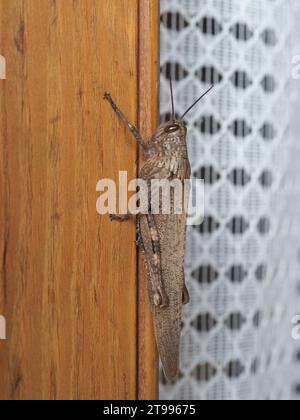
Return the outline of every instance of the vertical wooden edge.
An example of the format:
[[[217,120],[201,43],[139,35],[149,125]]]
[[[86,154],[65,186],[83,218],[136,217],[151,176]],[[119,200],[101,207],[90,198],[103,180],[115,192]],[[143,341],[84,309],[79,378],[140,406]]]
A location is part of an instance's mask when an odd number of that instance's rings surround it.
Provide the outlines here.
[[[4,128],[3,123],[3,91],[5,84],[5,80],[0,80],[0,315],[5,316],[5,281],[4,277],[6,250],[5,251],[6,231],[5,213],[4,202],[5,195],[4,191],[4,161],[3,157],[4,151],[4,136],[3,132]],[[6,373],[6,342],[0,339],[0,400],[4,400],[4,388]],[[1,1],[0,3],[0,54],[5,56],[2,33],[3,23],[2,18],[3,6]]]
[[[139,0],[139,107],[138,112],[139,130],[144,138],[148,139],[158,125],[159,119],[159,82],[160,20],[159,16],[160,12],[160,0]],[[137,400],[154,400],[158,398],[158,360],[153,328],[152,316],[148,298],[148,293],[145,264],[143,256],[140,254],[138,262],[138,379]],[[142,163],[142,156],[140,156],[140,166]]]

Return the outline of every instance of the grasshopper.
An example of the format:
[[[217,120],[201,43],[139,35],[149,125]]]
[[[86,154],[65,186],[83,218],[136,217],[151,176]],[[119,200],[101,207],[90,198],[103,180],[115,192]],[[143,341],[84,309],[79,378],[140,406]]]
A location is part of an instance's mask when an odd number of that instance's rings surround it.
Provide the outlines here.
[[[144,252],[147,264],[149,297],[152,309],[156,341],[163,368],[166,378],[170,381],[175,380],[179,373],[180,357],[180,346],[182,305],[189,303],[189,294],[185,284],[184,273],[184,264],[186,240],[186,231],[187,213],[175,214],[172,205],[170,214],[152,214],[150,207],[148,214],[141,214],[137,216],[138,242]],[[170,80],[170,86],[172,105],[172,119],[158,127],[148,143],[143,139],[135,126],[131,124],[113,100],[109,93],[105,93],[104,99],[108,101],[119,118],[126,124],[138,143],[143,149],[145,162],[140,171],[139,177],[149,183],[154,179],[180,180],[182,183],[191,177],[191,168],[188,156],[187,145],[187,130],[184,118],[191,110],[213,87],[208,90],[193,103],[180,118],[175,118],[175,112],[172,80]],[[111,215],[111,219],[122,222],[129,219],[130,215]]]

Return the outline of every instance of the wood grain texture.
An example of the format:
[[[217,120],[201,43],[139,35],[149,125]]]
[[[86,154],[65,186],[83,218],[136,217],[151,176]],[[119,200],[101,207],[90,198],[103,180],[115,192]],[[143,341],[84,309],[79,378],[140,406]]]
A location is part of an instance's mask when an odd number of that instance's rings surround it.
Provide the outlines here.
[[[0,256],[1,269],[0,290],[0,312],[7,318],[8,340],[0,343],[0,399],[135,399],[137,395],[137,263],[134,222],[113,225],[107,218],[96,214],[96,182],[103,177],[117,178],[119,169],[129,170],[129,177],[137,174],[136,146],[126,128],[112,115],[111,110],[102,99],[102,93],[108,89],[133,122],[137,122],[139,32],[138,28],[139,6],[135,0],[115,0],[0,0],[1,38],[0,51],[7,59],[7,81],[0,81],[1,127],[0,147],[1,227]]]
[[[159,122],[159,24],[160,20],[159,18],[160,4],[159,0],[140,0],[140,7],[139,17],[140,27],[140,41],[139,45],[140,49],[139,60],[140,77],[139,90],[139,125],[140,131],[144,138],[149,139]],[[139,263],[139,308],[138,315],[139,336],[138,359],[139,363],[138,386],[138,397],[140,400],[157,399],[158,393],[158,360],[153,328],[153,321],[149,301],[147,283],[146,265],[144,256],[140,256]],[[142,155],[140,161],[140,167],[142,164]]]

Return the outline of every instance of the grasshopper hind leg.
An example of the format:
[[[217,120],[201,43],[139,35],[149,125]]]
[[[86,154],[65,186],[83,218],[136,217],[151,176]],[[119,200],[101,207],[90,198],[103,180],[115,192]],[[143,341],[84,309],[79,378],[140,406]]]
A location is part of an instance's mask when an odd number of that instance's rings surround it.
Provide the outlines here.
[[[159,235],[155,221],[155,220],[152,214],[140,216],[139,223],[143,247],[146,258],[148,273],[148,284],[151,304],[157,308],[166,308],[169,304],[169,300],[165,290],[164,284],[162,276],[161,253]]]
[[[153,288],[154,290],[153,299],[155,306],[163,308],[168,306],[169,301],[166,293],[162,277],[161,251],[160,246],[160,242],[158,230],[156,225],[155,220],[152,214],[148,214],[146,217],[150,232],[151,240],[152,244],[153,258],[153,267],[154,273],[156,280]]]

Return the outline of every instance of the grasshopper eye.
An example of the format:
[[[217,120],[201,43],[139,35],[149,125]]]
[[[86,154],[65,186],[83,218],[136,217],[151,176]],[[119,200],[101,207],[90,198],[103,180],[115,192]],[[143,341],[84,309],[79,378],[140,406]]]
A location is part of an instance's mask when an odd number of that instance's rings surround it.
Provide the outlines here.
[[[172,125],[165,128],[165,132],[168,133],[172,133],[178,131],[180,128],[178,124],[172,124]]]

